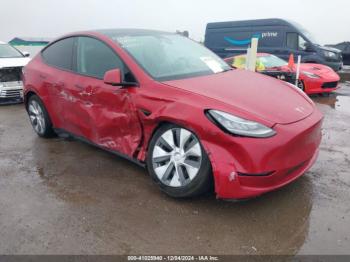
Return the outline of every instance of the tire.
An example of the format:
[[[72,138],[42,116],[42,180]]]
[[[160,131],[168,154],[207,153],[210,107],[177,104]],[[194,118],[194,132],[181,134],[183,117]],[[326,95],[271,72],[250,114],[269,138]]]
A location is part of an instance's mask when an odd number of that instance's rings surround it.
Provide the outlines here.
[[[160,188],[164,192],[168,195],[175,198],[185,198],[194,197],[205,193],[210,190],[213,184],[212,179],[212,171],[210,161],[197,136],[192,132],[186,129],[173,124],[165,124],[156,131],[151,140],[147,156],[147,168],[150,175]]]
[[[303,81],[302,80],[298,80],[297,87],[303,91],[304,93],[305,91],[305,85]]]
[[[43,103],[40,98],[36,95],[32,95],[29,99],[28,101],[27,110],[29,117],[31,123],[34,130],[37,134],[37,135],[41,137],[48,138],[55,136],[55,133],[53,129],[51,120],[47,111]]]

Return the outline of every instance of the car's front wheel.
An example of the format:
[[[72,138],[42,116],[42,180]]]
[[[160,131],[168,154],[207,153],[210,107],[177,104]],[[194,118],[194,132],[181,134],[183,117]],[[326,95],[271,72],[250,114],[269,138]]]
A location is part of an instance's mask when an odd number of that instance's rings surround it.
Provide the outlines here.
[[[298,88],[305,92],[305,85],[303,80],[298,80],[297,85]]]
[[[147,159],[147,167],[150,174],[163,191],[170,196],[180,198],[197,196],[209,190],[212,184],[212,173],[209,159],[199,140],[195,134],[187,129],[171,124],[166,124],[157,130],[150,143]]]
[[[38,135],[46,138],[54,136],[54,132],[53,130],[51,121],[47,111],[44,105],[38,96],[34,95],[32,95],[29,99],[27,107],[29,118],[33,128]]]

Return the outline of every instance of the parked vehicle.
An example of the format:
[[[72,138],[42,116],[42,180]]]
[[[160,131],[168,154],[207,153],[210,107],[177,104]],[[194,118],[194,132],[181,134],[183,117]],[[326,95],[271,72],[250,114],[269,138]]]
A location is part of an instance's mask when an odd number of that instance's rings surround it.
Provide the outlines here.
[[[5,104],[21,102],[23,101],[23,86],[21,76],[22,78],[22,68],[28,63],[29,59],[29,53],[23,53],[18,50],[10,45],[0,41],[0,104]]]
[[[31,124],[40,137],[49,137],[57,133],[64,133],[129,159],[147,168],[151,176],[163,191],[173,197],[190,197],[198,195],[210,189],[213,181],[217,197],[238,199],[256,196],[281,187],[300,177],[315,162],[321,138],[322,115],[306,95],[289,84],[266,76],[242,70],[232,70],[226,63],[200,44],[180,35],[157,31],[156,30],[106,30],[69,34],[51,43],[27,65],[24,71],[25,103]]]
[[[296,73],[292,70],[284,70],[279,67],[273,67],[265,66],[263,62],[261,61],[260,57],[260,53],[258,53],[256,63],[256,71],[265,75],[267,75],[276,78],[280,80],[285,81],[294,85],[296,81]],[[228,63],[232,68],[239,69],[246,69],[246,55],[237,55],[239,56],[229,57],[224,59],[224,61]],[[278,57],[275,58],[279,59]]]
[[[339,50],[342,52],[343,60],[344,65],[350,66],[350,41],[346,42],[339,43],[335,45],[327,45],[327,46],[338,49]]]
[[[280,19],[262,19],[260,20],[252,20],[227,22],[209,23],[206,28],[205,43],[204,45],[223,58],[229,57],[245,53],[247,48],[250,44],[253,37],[258,38],[259,40],[258,52],[261,52],[273,54],[283,59],[287,60],[291,53],[296,56],[301,55],[303,63],[323,64],[333,68],[336,72],[342,69],[342,58],[341,53],[338,49],[322,46],[315,40],[309,32],[296,23]]]
[[[302,63],[300,66],[300,74],[298,83],[298,87],[306,93],[309,94],[317,94],[315,93],[325,94],[329,93],[335,90],[339,87],[339,83],[340,79],[339,75],[327,66],[319,64],[314,64]],[[275,56],[270,54],[264,53],[258,53],[257,58],[257,63],[256,70],[261,73],[270,72],[276,71],[279,76],[281,72],[290,73],[295,73],[296,69],[296,66],[290,67],[286,61]],[[239,55],[231,58],[226,58],[225,61],[229,63],[232,67],[241,69],[245,69],[246,59],[246,55]]]

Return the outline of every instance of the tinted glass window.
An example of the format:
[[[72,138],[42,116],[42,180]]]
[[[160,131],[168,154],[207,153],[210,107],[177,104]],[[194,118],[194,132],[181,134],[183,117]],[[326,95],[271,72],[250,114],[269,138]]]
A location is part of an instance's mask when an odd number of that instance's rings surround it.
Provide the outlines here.
[[[287,33],[287,47],[295,50],[298,50],[298,34],[296,33]]]
[[[105,73],[112,69],[119,68],[124,75],[124,81],[131,82],[135,82],[135,80],[131,73],[120,58],[119,58],[111,48],[104,43],[96,39],[88,37],[79,37],[78,40],[77,63],[77,69],[78,73],[98,78],[103,79]]]
[[[299,50],[301,50],[305,51],[307,47],[307,42],[303,37],[299,35],[298,38],[298,42]]]
[[[60,68],[65,69],[71,70],[72,68],[73,46],[74,44],[74,38],[67,38],[62,40],[61,40],[51,45],[42,52],[42,55],[45,61],[50,65],[52,65]]]

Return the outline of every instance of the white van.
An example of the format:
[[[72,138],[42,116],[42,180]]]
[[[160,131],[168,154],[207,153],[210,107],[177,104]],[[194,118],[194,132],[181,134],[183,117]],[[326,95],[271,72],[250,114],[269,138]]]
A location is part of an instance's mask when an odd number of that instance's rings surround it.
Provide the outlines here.
[[[22,52],[8,44],[0,41],[0,104],[5,104],[21,102],[23,101],[23,92],[22,73],[22,69],[30,60],[28,52]]]

